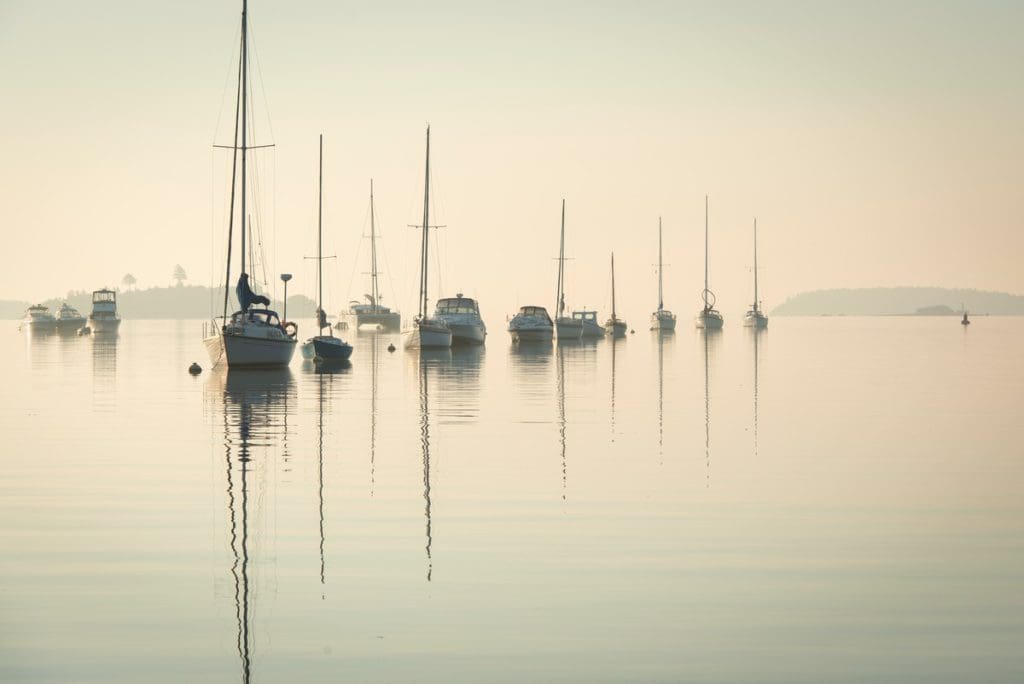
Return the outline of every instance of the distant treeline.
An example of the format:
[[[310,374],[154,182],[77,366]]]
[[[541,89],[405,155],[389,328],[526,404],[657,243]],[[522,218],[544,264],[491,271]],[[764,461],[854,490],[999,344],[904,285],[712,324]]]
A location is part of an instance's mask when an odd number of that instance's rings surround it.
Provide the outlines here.
[[[1024,296],[1006,293],[966,289],[951,289],[927,287],[897,287],[891,288],[839,289],[821,290],[802,293],[789,298],[771,312],[776,315],[955,315],[965,309],[972,314],[1024,315]]]
[[[223,307],[224,287],[212,288],[201,286],[181,285],[183,286],[159,287],[118,292],[118,309],[122,317],[132,319],[193,319],[209,317],[213,301],[213,311],[219,315]],[[43,304],[55,312],[63,302],[67,302],[86,316],[91,310],[91,292],[73,291],[64,296],[36,302],[0,300],[0,319],[21,319],[30,304]],[[301,294],[288,297],[288,318],[309,318],[315,316],[315,302]],[[229,300],[230,312],[238,307],[233,291]],[[283,307],[281,302],[274,302],[273,306],[281,314]]]

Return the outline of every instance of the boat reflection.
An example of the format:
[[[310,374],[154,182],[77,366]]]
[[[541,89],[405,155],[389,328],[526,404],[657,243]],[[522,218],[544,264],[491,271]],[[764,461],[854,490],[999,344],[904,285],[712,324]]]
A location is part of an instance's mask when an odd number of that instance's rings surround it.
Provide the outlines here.
[[[658,433],[659,465],[663,464],[664,442],[664,352],[666,344],[670,345],[673,344],[675,338],[673,330],[657,332],[654,337],[657,348],[657,381],[658,389],[657,393]]]
[[[118,338],[116,334],[99,335],[92,338],[92,365],[94,406],[97,406],[97,400],[106,408],[112,409],[116,406],[115,393],[117,362],[117,344]]]
[[[433,541],[431,508],[430,439],[429,374],[430,367],[444,361],[440,358],[429,359],[436,354],[431,350],[423,349],[418,359],[417,367],[420,424],[419,429],[421,452],[422,453],[425,514],[425,549],[427,565],[426,578],[428,582],[432,580],[432,545]],[[446,349],[449,353],[448,357],[450,360],[450,349]]]
[[[719,342],[721,333],[715,329],[704,329],[702,333],[704,362],[704,393],[705,415],[705,456],[706,478],[706,487],[710,488],[710,405],[710,399],[709,386],[711,358]]]
[[[537,402],[548,403],[550,397],[549,370],[554,348],[553,342],[522,342],[510,345],[509,350],[510,365],[514,376],[514,383],[516,390]]]
[[[287,456],[289,403],[294,405],[295,384],[290,369],[258,370],[231,369],[223,366],[212,372],[206,388],[215,411],[219,411],[223,422],[226,483],[232,576],[234,588],[235,616],[237,628],[236,648],[240,664],[242,682],[249,682],[252,674],[253,649],[253,632],[252,551],[254,543],[250,533],[253,499],[258,503],[261,498],[258,491],[253,497],[253,479],[257,477],[260,469],[268,467],[268,458],[256,459],[256,455],[266,456],[279,450]],[[256,489],[262,488],[257,478]]]
[[[759,380],[758,376],[759,364],[759,343],[761,335],[765,333],[765,329],[761,328],[751,328],[751,333],[753,337],[753,354],[754,356],[753,367],[753,444],[755,458],[758,454],[758,404]]]

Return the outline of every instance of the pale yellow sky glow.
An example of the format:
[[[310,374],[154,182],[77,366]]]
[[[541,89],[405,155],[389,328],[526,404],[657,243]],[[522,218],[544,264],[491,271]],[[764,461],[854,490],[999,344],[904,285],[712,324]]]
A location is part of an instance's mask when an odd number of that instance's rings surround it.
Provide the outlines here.
[[[294,291],[311,294],[314,241],[317,135],[325,134],[325,244],[339,259],[327,269],[331,312],[362,292],[365,262],[354,264],[372,176],[397,303],[404,313],[414,309],[418,241],[410,228],[421,216],[424,127],[432,124],[440,245],[442,295],[460,290],[481,298],[485,316],[494,319],[525,303],[553,304],[560,199],[567,199],[568,303],[608,310],[608,253],[615,250],[621,312],[641,321],[657,304],[654,272],[659,214],[665,227],[666,306],[687,317],[701,304],[704,194],[711,195],[711,283],[725,316],[739,316],[751,300],[751,223],[759,218],[762,295],[769,309],[797,291],[830,287],[930,285],[1024,292],[1023,174],[1024,7],[1018,3],[498,3],[353,3],[250,0],[250,11],[258,70],[255,96],[258,142],[275,142],[274,152],[259,153],[271,270],[295,272]],[[240,2],[22,2],[0,1],[0,87],[3,91],[0,217],[8,259],[0,274],[0,299],[42,299],[76,289],[115,285],[130,270],[143,286],[170,284],[173,265],[182,263],[194,283],[220,282],[227,158],[210,144],[229,141],[230,101]]]

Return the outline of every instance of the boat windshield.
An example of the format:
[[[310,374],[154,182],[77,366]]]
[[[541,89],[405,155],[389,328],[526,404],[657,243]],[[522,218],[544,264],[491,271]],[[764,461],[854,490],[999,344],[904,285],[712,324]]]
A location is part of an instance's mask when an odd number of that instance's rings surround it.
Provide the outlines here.
[[[547,311],[544,307],[526,306],[520,308],[520,313],[525,316],[534,316],[544,318],[549,318]]]
[[[465,298],[457,298],[455,299],[442,299],[438,301],[436,308],[436,314],[478,314],[478,306],[474,300]]]
[[[577,311],[572,313],[572,316],[574,319],[586,321],[597,321],[597,311]]]
[[[108,302],[114,302],[116,298],[116,293],[108,290],[101,290],[93,293],[93,303]]]
[[[232,320],[233,323],[241,323],[246,321],[260,323],[274,327],[282,327],[277,313],[273,311],[264,309],[254,309],[245,314],[239,312],[233,313]]]

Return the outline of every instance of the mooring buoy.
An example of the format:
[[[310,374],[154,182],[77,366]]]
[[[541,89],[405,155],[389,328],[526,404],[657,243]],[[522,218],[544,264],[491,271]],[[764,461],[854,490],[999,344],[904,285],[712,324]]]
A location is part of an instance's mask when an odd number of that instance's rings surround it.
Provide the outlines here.
[[[199,375],[202,371],[201,367],[198,363],[194,362],[188,367],[188,372],[192,375]]]

